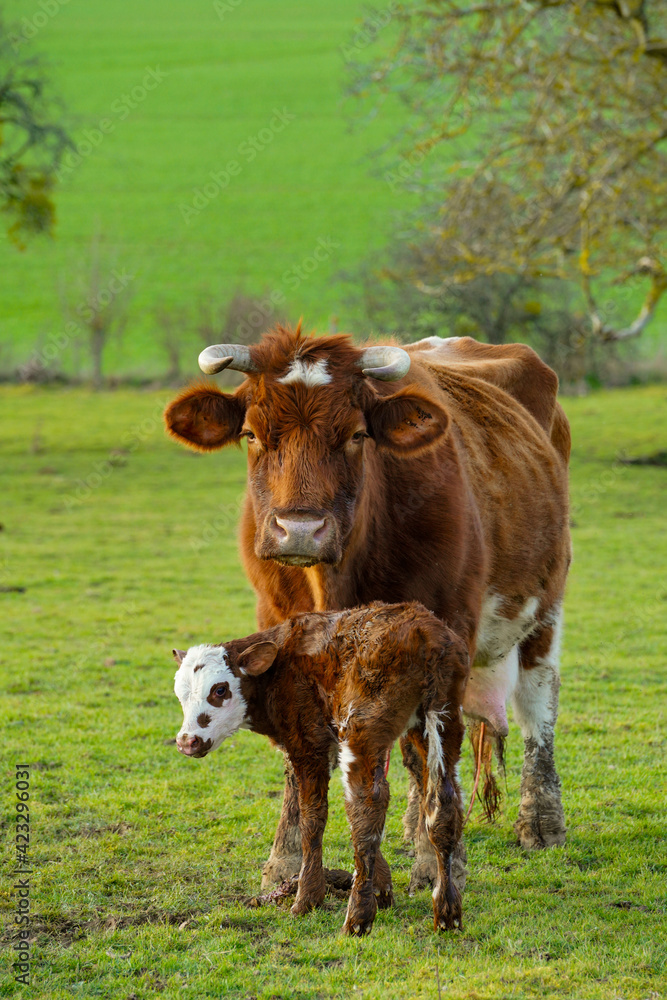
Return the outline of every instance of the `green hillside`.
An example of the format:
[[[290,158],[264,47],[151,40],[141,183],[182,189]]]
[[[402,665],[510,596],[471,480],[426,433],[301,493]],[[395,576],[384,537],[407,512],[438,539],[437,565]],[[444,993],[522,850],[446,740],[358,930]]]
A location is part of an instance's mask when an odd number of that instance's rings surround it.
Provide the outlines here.
[[[349,121],[360,108],[345,97],[346,59],[368,56],[370,37],[361,33],[362,0],[313,0],[307,5],[281,0],[162,0],[108,0],[28,3],[10,0],[4,5],[8,21],[17,26],[20,51],[47,59],[54,90],[62,95],[78,153],[66,161],[56,193],[58,220],[54,239],[35,239],[20,253],[0,226],[0,376],[25,363],[35,352],[55,342],[52,367],[70,373],[90,371],[81,329],[66,334],[67,323],[84,303],[80,281],[96,237],[108,270],[117,269],[132,296],[123,339],[110,343],[104,363],[107,374],[164,374],[169,364],[155,319],[155,308],[183,311],[184,370],[194,372],[201,341],[192,327],[204,297],[225,303],[238,288],[265,301],[266,327],[279,314],[295,322],[302,315],[307,327],[365,330],[349,286],[340,277],[384,247],[398,213],[411,206],[414,196],[386,180],[401,162],[391,151],[382,159],[373,156],[404,121],[404,109],[389,101],[369,124],[351,130]],[[665,355],[665,303],[638,347],[645,356]],[[614,289],[615,316],[631,319],[640,304],[645,288]],[[378,34],[383,45],[394,30],[391,20]]]
[[[34,242],[21,254],[3,236],[0,245],[0,369],[23,361],[41,337],[64,328],[62,296],[85,258],[95,234],[118,251],[117,265],[132,275],[132,317],[122,344],[122,365],[117,348],[109,353],[108,369],[164,370],[165,361],[152,341],[152,305],[157,301],[188,305],[206,291],[225,299],[238,285],[250,292],[283,292],[283,313],[321,327],[346,318],[335,276],[381,245],[399,200],[382,176],[373,176],[367,153],[378,146],[392,123],[385,115],[381,124],[350,133],[344,106],[345,52],[362,10],[358,0],[315,0],[307,5],[271,0],[194,4],[181,0],[102,0],[58,6],[57,11],[23,48],[48,55],[54,85],[64,97],[83,156],[71,170],[68,163],[57,192],[58,223],[55,240]],[[12,3],[7,11],[25,35],[41,7]],[[67,368],[72,352],[68,346],[61,359]],[[208,186],[209,197],[195,197]]]

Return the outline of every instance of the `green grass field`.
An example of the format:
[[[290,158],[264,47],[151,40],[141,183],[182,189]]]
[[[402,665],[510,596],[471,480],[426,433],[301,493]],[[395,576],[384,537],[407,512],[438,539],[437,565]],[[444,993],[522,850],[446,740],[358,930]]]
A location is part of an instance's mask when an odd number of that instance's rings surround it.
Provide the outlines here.
[[[264,739],[244,731],[203,762],[185,760],[169,744],[182,721],[173,691],[172,647],[245,634],[254,627],[254,601],[239,564],[234,531],[244,482],[244,455],[235,449],[202,458],[180,448],[163,435],[160,414],[166,393],[53,391],[24,386],[0,390],[1,507],[0,576],[3,727],[1,812],[5,852],[2,886],[3,942],[11,945],[15,900],[11,895],[15,764],[31,763],[33,986],[16,985],[5,948],[0,996],[126,1000],[228,998],[439,998],[457,999],[554,998],[589,1000],[656,1000],[666,995],[665,950],[665,616],[667,605],[666,470],[619,464],[618,456],[652,453],[665,447],[666,387],[603,392],[565,402],[573,427],[573,508],[575,559],[569,587],[557,751],[570,836],[566,848],[526,857],[513,842],[512,823],[517,813],[521,738],[513,724],[508,744],[508,798],[499,824],[487,827],[476,814],[466,832],[470,865],[463,933],[432,934],[430,893],[406,897],[411,861],[400,839],[407,782],[395,753],[386,853],[395,875],[396,909],[379,914],[371,938],[351,941],[340,936],[345,902],[330,898],[323,910],[297,921],[278,907],[247,908],[240,900],[256,893],[279,813],[282,761]],[[351,853],[338,778],[333,779],[324,863],[351,869]]]

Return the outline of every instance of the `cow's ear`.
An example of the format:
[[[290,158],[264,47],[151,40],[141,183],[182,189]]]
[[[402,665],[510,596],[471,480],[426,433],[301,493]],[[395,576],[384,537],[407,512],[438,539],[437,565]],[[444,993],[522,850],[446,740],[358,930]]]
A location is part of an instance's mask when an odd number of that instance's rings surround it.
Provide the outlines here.
[[[187,389],[165,408],[164,416],[167,431],[178,440],[196,449],[208,451],[220,448],[228,444],[239,440],[245,415],[245,400],[237,396],[224,394],[216,386],[209,384],[201,384]]]
[[[370,404],[370,408],[366,415],[369,422],[372,436],[378,445],[387,447],[399,453],[410,454],[431,445],[445,434],[449,423],[448,414],[436,403],[424,395],[408,388],[390,396],[378,397]]]
[[[256,643],[249,647],[239,654],[237,662],[240,667],[249,675],[256,676],[265,672],[270,668],[273,663],[278,652],[278,647],[273,641],[264,641]]]
[[[182,663],[187,651],[175,649],[173,649],[172,652],[174,658],[180,667]]]

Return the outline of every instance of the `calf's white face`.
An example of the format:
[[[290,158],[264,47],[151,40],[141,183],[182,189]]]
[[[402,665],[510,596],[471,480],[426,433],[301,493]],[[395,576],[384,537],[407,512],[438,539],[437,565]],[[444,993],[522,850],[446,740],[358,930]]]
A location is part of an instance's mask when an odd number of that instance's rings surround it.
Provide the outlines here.
[[[224,647],[204,644],[190,648],[187,652],[174,650],[174,656],[179,664],[175,677],[174,689],[183,709],[184,721],[176,739],[177,749],[186,756],[201,757],[218,748],[224,739],[236,733],[245,721],[247,705],[241,693],[240,680],[232,673]]]

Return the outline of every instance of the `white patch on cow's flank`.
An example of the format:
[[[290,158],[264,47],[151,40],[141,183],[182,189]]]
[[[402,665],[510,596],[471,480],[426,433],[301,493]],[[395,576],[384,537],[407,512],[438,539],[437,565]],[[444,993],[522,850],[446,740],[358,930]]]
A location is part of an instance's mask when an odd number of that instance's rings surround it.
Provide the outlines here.
[[[247,723],[246,715],[247,705],[241,693],[241,683],[228,666],[227,654],[223,646],[218,647],[205,644],[189,648],[175,676],[174,690],[182,706],[184,715],[183,724],[177,738],[185,734],[199,736],[203,741],[212,740],[210,751],[215,749],[226,739]],[[228,683],[231,697],[224,700],[221,707],[212,706],[207,700],[213,684]],[[209,716],[211,722],[205,727],[199,726],[198,717],[203,714]]]
[[[506,705],[518,685],[519,671],[518,647],[538,626],[537,613],[540,600],[534,596],[527,598],[515,617],[509,618],[501,612],[507,598],[496,593],[487,595],[483,605],[477,637],[477,647],[464,698],[463,707],[465,713],[473,717],[486,720],[499,735],[507,735],[508,730]]]
[[[309,387],[325,385],[331,383],[332,377],[327,368],[327,358],[322,358],[315,362],[301,360],[297,358],[292,363],[286,375],[277,380],[281,383],[286,384],[300,383]]]
[[[528,598],[516,616],[510,619],[499,612],[505,600],[501,594],[490,594],[484,601],[478,632],[475,665],[490,664],[505,659],[513,648],[527,637],[536,627],[536,616],[539,600],[536,596]]]
[[[345,798],[347,802],[352,802],[352,790],[349,779],[349,772],[350,766],[354,763],[356,759],[347,742],[343,740],[339,745],[339,764],[341,772],[341,778],[344,789]]]
[[[519,668],[518,681],[512,700],[515,717],[525,738],[534,738],[539,745],[543,745],[545,737],[555,723],[559,682],[559,663],[562,632],[562,609],[558,607],[551,616],[554,631],[548,654],[537,660],[535,666],[529,669]]]

